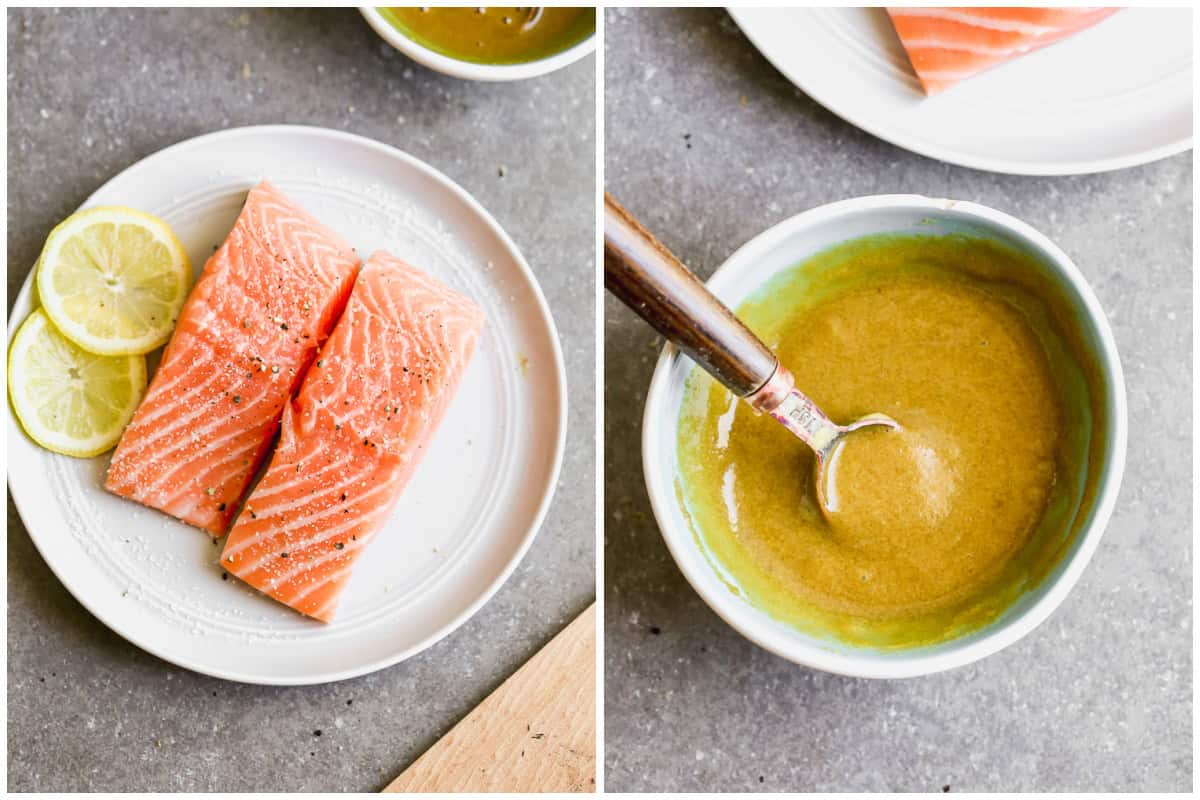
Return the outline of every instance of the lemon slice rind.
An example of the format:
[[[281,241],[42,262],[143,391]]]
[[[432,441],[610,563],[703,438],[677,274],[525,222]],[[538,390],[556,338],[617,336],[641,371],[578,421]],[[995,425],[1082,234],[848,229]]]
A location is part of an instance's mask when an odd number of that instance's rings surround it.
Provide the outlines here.
[[[27,434],[39,445],[53,452],[74,457],[92,457],[105,452],[115,446],[132,418],[145,392],[147,381],[145,361],[141,355],[103,356],[87,352],[61,334],[39,308],[31,313],[18,329],[11,343],[8,364],[9,395],[16,417]]]
[[[168,341],[190,288],[192,272],[186,251],[165,222],[138,210],[117,206],[103,206],[76,212],[54,228],[45,243],[36,268],[36,286],[43,309],[60,332],[88,352],[106,355],[145,354]]]

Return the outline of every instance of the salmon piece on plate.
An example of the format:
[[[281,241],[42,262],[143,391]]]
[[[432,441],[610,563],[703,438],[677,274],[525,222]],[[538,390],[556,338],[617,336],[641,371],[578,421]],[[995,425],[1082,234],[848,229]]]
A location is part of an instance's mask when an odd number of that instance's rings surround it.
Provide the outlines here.
[[[1070,36],[1101,21],[1119,10],[1115,8],[955,7],[918,8],[890,7],[888,13],[913,67],[927,95],[934,95],[977,73]]]
[[[111,461],[105,486],[109,491],[163,511],[216,536],[223,536],[276,434],[284,408],[344,306],[360,263],[352,247],[265,181],[250,190],[243,209],[224,243],[214,252],[185,303],[178,322],[143,401],[121,439]]]
[[[330,622],[356,561],[384,522],[419,463],[458,386],[474,350],[485,318],[476,303],[394,256],[378,251],[363,266],[344,312],[292,402],[284,412],[280,440],[264,476],[248,498],[229,535],[221,557],[222,567],[252,586],[305,615]]]

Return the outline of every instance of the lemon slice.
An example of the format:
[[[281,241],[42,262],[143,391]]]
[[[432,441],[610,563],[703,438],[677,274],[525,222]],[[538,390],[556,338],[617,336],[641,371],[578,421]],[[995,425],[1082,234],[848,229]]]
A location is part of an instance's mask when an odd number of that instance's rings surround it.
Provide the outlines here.
[[[14,410],[26,432],[40,445],[56,453],[79,457],[95,456],[113,447],[130,421],[146,389],[146,368],[143,356],[100,356],[83,350],[61,334],[39,308],[22,323],[13,339],[9,356],[9,390]]]
[[[37,290],[47,316],[64,335],[89,352],[106,355],[145,354],[168,341],[191,283],[191,266],[185,251],[166,223],[150,214],[123,207],[107,206],[78,211],[58,225],[47,239],[37,266]]]

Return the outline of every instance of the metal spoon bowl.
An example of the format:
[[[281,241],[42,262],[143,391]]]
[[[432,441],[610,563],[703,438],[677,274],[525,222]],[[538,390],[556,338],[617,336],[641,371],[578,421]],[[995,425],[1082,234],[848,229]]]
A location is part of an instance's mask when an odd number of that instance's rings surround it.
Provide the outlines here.
[[[832,422],[810,399],[795,387],[793,375],[760,340],[690,271],[606,191],[605,198],[605,286],[648,323],[759,413],[767,413],[815,452],[814,477],[818,500],[826,516],[833,512],[827,493],[831,455],[849,433],[867,426],[900,427],[894,420],[882,414],[869,414],[844,426]]]
[[[780,363],[769,380],[754,393],[743,398],[758,412],[768,414],[811,448],[814,453],[814,480],[818,502],[826,515],[838,512],[838,504],[829,492],[829,472],[834,460],[832,456],[848,434],[865,427],[881,426],[897,430],[900,426],[896,421],[881,413],[868,414],[843,426],[831,421],[812,400],[795,387],[793,375]]]

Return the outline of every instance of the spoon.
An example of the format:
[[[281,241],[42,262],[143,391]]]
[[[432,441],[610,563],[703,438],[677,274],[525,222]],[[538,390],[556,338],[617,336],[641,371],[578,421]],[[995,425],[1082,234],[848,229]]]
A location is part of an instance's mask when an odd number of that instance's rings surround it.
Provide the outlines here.
[[[835,424],[808,397],[795,387],[793,376],[762,341],[741,322],[691,271],[611,196],[605,192],[605,285],[608,290],[758,413],[767,413],[815,452],[814,473],[818,501],[825,513],[836,511],[836,496],[829,497],[831,460],[849,433],[868,426],[900,427],[897,422],[884,414],[869,414],[846,425]]]

